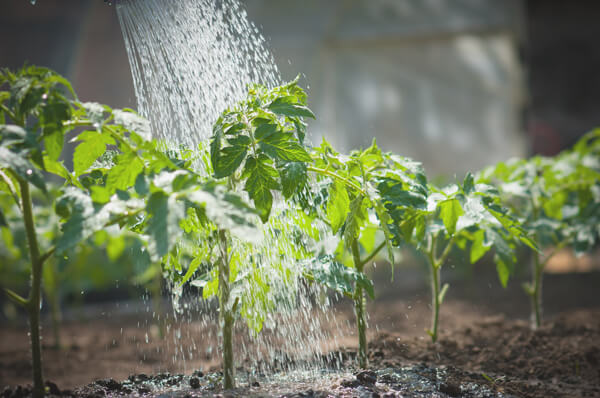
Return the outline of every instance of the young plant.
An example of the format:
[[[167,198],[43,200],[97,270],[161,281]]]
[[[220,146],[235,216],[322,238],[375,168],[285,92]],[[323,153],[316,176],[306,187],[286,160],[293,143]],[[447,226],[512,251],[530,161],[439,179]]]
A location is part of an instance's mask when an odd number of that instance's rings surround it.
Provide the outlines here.
[[[394,185],[388,185],[388,190],[382,190],[386,205],[395,224],[393,231],[396,237],[395,243],[408,242],[424,255],[430,269],[432,297],[432,318],[431,327],[427,332],[434,343],[438,337],[439,312],[449,286],[445,283],[442,287],[440,277],[441,271],[453,249],[467,250],[470,245],[470,263],[478,261],[492,246],[496,249],[494,258],[500,280],[505,285],[514,267],[515,257],[514,252],[517,242],[523,242],[536,250],[535,245],[516,221],[499,204],[499,199],[496,192],[491,186],[474,183],[473,176],[469,173],[461,184],[453,184],[442,189],[438,189],[430,185],[425,203],[421,202],[416,206],[409,206],[404,198],[407,194],[401,189],[394,189]]]
[[[315,117],[306,106],[306,95],[295,81],[270,90],[258,85],[250,87],[247,99],[224,112],[214,125],[210,146],[210,165],[215,178],[225,181],[230,191],[247,193],[263,223],[269,222],[273,208],[274,194],[280,194],[289,199],[305,187],[307,177],[306,164],[312,160],[303,144],[306,129],[301,117]],[[269,288],[268,276],[259,274],[261,255],[252,253],[252,248],[240,243],[228,228],[203,224],[202,227],[216,245],[198,251],[197,256],[188,269],[187,278],[191,277],[202,263],[209,263],[209,270],[204,279],[196,280],[196,286],[202,286],[204,298],[216,293],[219,299],[219,308],[222,337],[224,380],[223,385],[226,390],[235,386],[234,368],[233,335],[234,318],[239,310],[256,332],[261,329],[265,311],[270,308],[266,292]],[[240,285],[245,278],[260,292],[250,295],[242,295],[242,290],[236,291],[236,285]],[[254,232],[243,239],[260,238],[262,234]]]
[[[337,256],[347,267],[343,267],[334,262],[325,268],[324,258],[317,259],[317,266],[322,268],[312,271],[313,278],[327,286],[351,297],[354,302],[358,336],[358,363],[361,368],[368,367],[368,354],[365,292],[374,299],[372,283],[365,274],[365,266],[386,246],[388,258],[393,267],[394,260],[392,246],[391,219],[386,208],[379,188],[382,181],[406,188],[408,195],[419,197],[424,189],[424,181],[415,175],[399,169],[393,169],[394,160],[392,155],[382,153],[375,142],[366,150],[354,151],[348,156],[340,155],[324,140],[322,145],[313,151],[314,164],[308,167],[308,171],[316,174],[317,180],[323,183],[326,194],[324,217],[330,228],[331,233],[340,237]],[[375,233],[380,230],[383,237],[381,244],[375,245]]]
[[[524,290],[530,298],[531,306],[531,326],[534,330],[542,325],[542,279],[545,266],[558,251],[565,247],[572,247],[578,255],[588,251],[598,240],[599,232],[597,227],[600,223],[598,210],[600,206],[600,165],[599,161],[600,147],[600,130],[595,130],[582,138],[572,150],[567,150],[552,158],[537,156],[527,160],[514,160],[496,165],[481,172],[478,179],[497,186],[503,201],[518,218],[529,235],[546,251],[532,251],[531,272],[531,282],[524,284]]]
[[[62,255],[102,230],[116,236],[127,230],[138,233],[146,244],[150,259],[155,261],[165,256],[174,245],[179,231],[179,223],[190,208],[202,212],[209,201],[213,218],[230,224],[244,221],[238,214],[231,215],[229,209],[237,207],[240,200],[216,191],[182,163],[159,150],[158,144],[150,139],[147,121],[130,111],[116,110],[94,103],[82,103],[67,98],[67,93],[76,98],[67,80],[47,69],[36,67],[27,67],[16,73],[2,71],[0,77],[0,111],[0,227],[4,230],[14,226],[5,216],[11,212],[18,212],[26,234],[31,266],[31,287],[27,299],[7,288],[7,295],[16,303],[25,308],[29,316],[33,374],[33,396],[44,396],[39,321],[42,279],[45,264],[54,255]],[[31,198],[35,188],[48,198],[45,203],[56,213],[57,235],[44,247],[34,215],[37,206],[44,206],[43,202],[33,202]],[[72,154],[73,172],[68,171],[60,160],[65,142],[68,137],[79,143]],[[49,190],[43,172],[54,174],[62,183],[60,190]],[[73,129],[84,126],[84,131]],[[115,147],[109,152],[108,145]]]

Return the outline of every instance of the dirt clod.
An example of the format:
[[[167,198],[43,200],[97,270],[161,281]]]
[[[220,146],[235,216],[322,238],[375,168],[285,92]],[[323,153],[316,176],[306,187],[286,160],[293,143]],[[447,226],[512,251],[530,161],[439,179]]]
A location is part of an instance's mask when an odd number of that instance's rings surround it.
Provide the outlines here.
[[[377,374],[373,371],[362,371],[356,375],[356,378],[360,384],[368,386],[374,386],[377,381]]]
[[[198,389],[200,386],[200,382],[199,378],[195,377],[191,377],[193,378],[190,378],[189,383],[192,389]]]

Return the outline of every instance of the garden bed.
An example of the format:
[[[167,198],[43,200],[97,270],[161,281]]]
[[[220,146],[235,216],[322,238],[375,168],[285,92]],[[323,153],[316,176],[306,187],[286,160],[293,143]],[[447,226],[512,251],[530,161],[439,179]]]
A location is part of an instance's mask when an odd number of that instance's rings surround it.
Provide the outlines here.
[[[600,300],[597,295],[600,273],[592,272],[584,274],[547,275],[545,282],[547,323],[534,333],[522,316],[528,312],[527,299],[516,282],[503,291],[494,284],[489,289],[487,283],[454,282],[441,316],[441,335],[434,345],[423,331],[427,327],[430,315],[427,291],[407,291],[393,297],[382,286],[380,299],[370,307],[370,367],[373,373],[358,373],[354,367],[355,343],[353,337],[340,342],[348,347],[338,351],[345,361],[341,371],[323,369],[319,376],[306,376],[302,382],[274,377],[270,379],[252,378],[242,382],[231,394],[235,396],[329,396],[383,396],[428,397],[437,396],[600,397]],[[56,351],[47,346],[51,341],[48,327],[44,328],[44,356],[45,376],[63,393],[77,392],[81,395],[136,395],[167,393],[173,396],[223,394],[217,382],[219,358],[207,351],[191,360],[172,362],[175,351],[173,328],[163,341],[157,337],[155,328],[145,326],[145,321],[138,316],[125,318],[106,314],[94,320],[66,322],[63,328],[64,349]],[[28,341],[23,329],[0,329],[0,386],[30,383],[31,371]],[[183,343],[194,328],[193,324],[180,327]],[[339,317],[352,319],[351,309],[342,306],[338,309]],[[242,367],[237,373],[243,377],[245,371]]]

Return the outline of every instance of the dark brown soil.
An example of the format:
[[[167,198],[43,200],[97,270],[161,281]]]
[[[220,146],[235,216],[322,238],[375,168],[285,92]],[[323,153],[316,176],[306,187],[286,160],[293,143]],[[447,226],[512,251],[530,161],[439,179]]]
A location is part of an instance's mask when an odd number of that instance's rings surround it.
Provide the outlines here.
[[[424,331],[429,321],[428,294],[423,290],[404,292],[405,297],[392,297],[382,288],[380,299],[370,305],[370,364],[373,374],[361,374],[353,369],[354,341],[350,339],[340,342],[349,348],[340,349],[346,373],[331,377],[318,385],[311,385],[310,380],[301,385],[290,385],[287,395],[284,390],[268,390],[252,387],[252,381],[244,388],[235,391],[234,395],[337,396],[477,397],[481,396],[552,397],[600,397],[600,273],[555,276],[546,279],[547,319],[543,327],[532,332],[527,322],[519,318],[528,313],[527,300],[517,287],[505,291],[469,289],[454,282],[442,310],[440,338],[436,345],[430,342]],[[180,334],[183,340],[198,333],[198,327],[192,323],[172,327],[164,339],[159,338],[155,328],[140,324],[139,316],[134,319],[118,317],[95,317],[91,320],[66,322],[63,326],[63,349],[50,349],[49,327],[45,327],[44,370],[46,379],[56,383],[52,390],[66,393],[99,379],[105,380],[76,391],[84,395],[142,395],[156,391],[156,384],[165,388],[177,386],[179,393],[170,390],[171,397],[218,393],[218,374],[191,374],[202,368],[206,373],[217,372],[219,360],[215,353],[205,352],[185,361],[173,360],[177,353],[174,342],[174,333]],[[6,386],[29,385],[31,375],[28,340],[24,329],[2,325],[0,329],[0,393]],[[341,317],[353,318],[347,307],[341,307]],[[421,391],[414,386],[424,379]],[[154,383],[152,388],[146,386],[146,378]],[[517,312],[517,319],[508,317]]]

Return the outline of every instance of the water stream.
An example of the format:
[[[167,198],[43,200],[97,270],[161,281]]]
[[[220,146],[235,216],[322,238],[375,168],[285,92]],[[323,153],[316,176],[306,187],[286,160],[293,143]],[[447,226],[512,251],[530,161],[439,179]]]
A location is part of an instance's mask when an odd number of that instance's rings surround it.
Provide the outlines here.
[[[139,112],[150,120],[154,136],[166,142],[170,149],[195,148],[204,144],[212,132],[212,126],[222,111],[245,97],[247,84],[257,82],[271,87],[280,83],[279,72],[259,30],[248,18],[245,10],[238,0],[125,0],[116,4],[132,72]],[[257,335],[249,330],[239,320],[236,345],[238,362],[249,363],[257,375],[273,370],[317,370],[325,359],[323,355],[335,347],[337,337],[344,337],[343,327],[337,324],[334,313],[328,310],[329,300],[316,287],[303,284],[294,258],[292,244],[280,236],[292,236],[293,221],[288,217],[277,217],[286,210],[282,200],[274,204],[274,219],[263,227],[263,243],[244,255],[260,258],[261,275],[271,287],[269,293],[277,308],[265,319],[263,331]],[[177,347],[172,361],[185,361],[208,351],[217,350],[215,321],[217,317],[214,303],[204,301],[199,297],[180,297],[181,290],[174,291],[178,322],[195,322],[203,332],[197,336],[193,345]],[[252,284],[247,284],[243,295],[255,294]],[[195,166],[202,172],[202,164]],[[241,246],[235,250],[249,250]],[[334,331],[333,337],[327,330]]]

